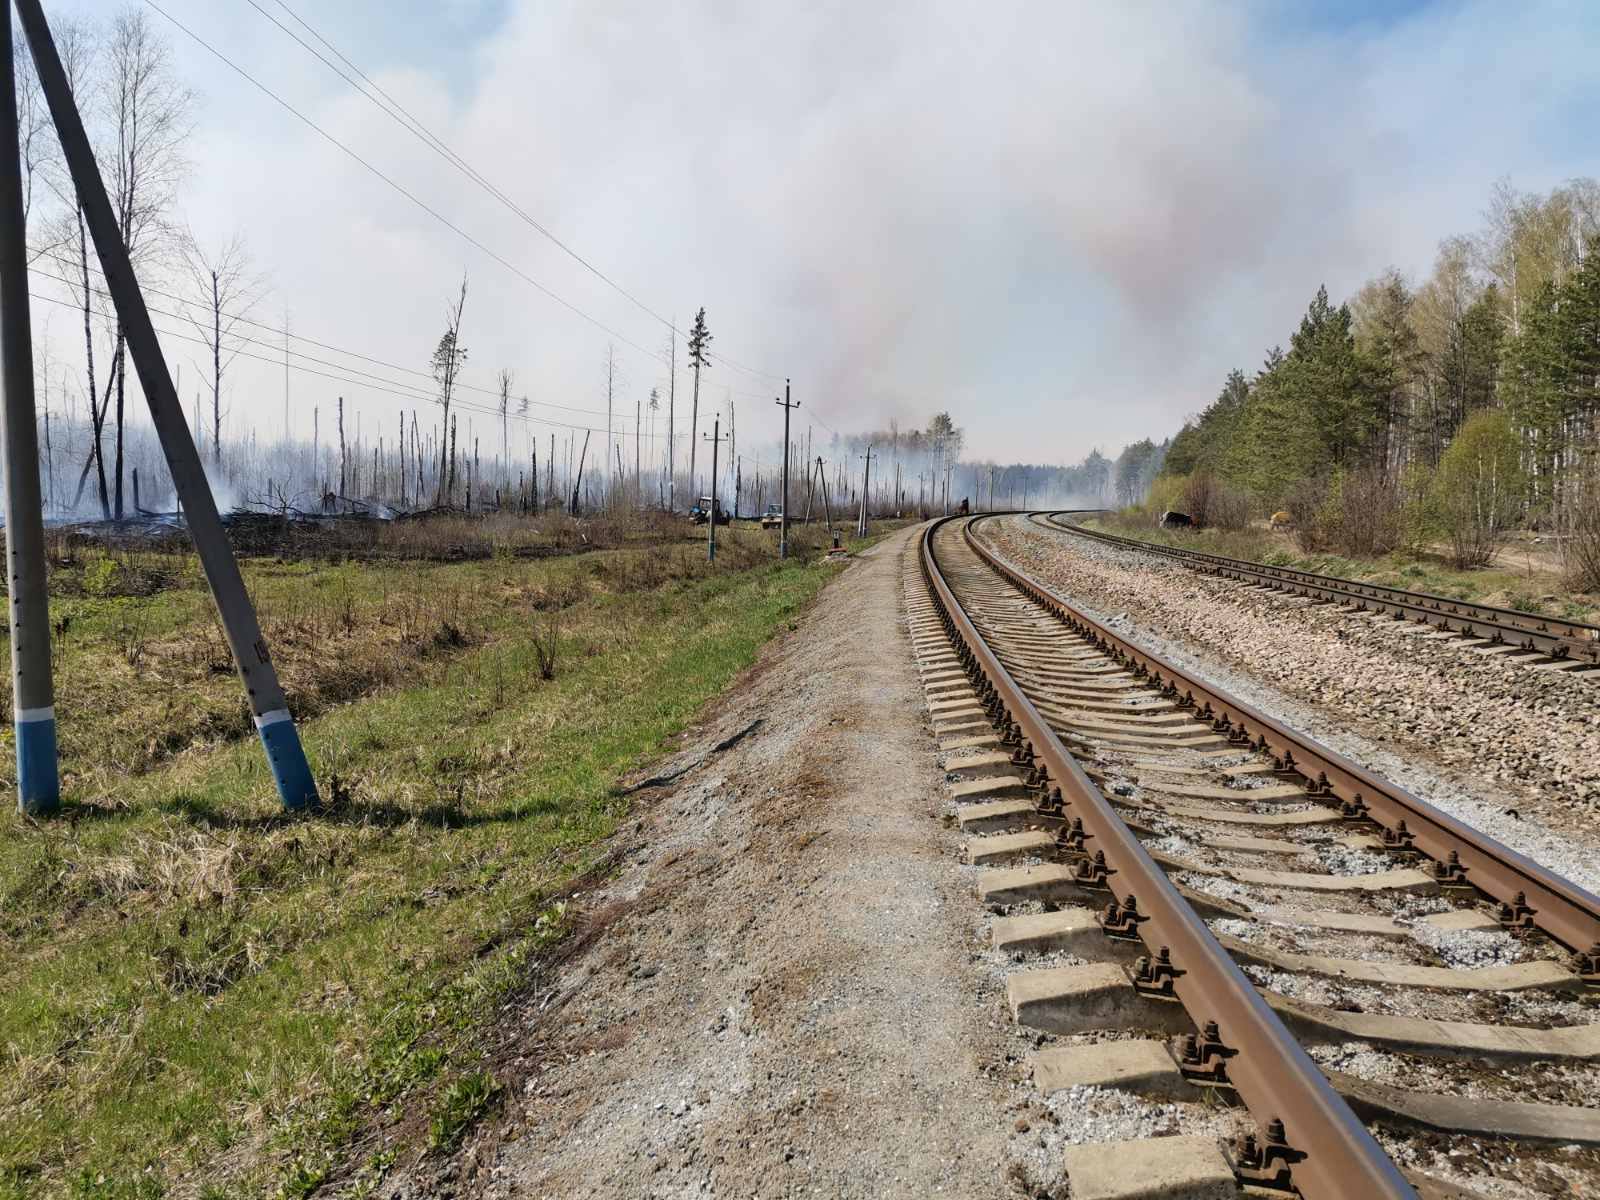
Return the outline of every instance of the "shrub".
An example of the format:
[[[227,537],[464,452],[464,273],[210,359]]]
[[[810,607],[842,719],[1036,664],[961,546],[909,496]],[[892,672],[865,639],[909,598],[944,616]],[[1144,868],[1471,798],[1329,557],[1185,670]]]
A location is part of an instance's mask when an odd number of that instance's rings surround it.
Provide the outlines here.
[[[1320,513],[1325,543],[1347,556],[1371,557],[1383,555],[1399,547],[1404,540],[1404,496],[1397,480],[1386,472],[1370,467],[1336,475]]]
[[[1326,533],[1322,520],[1322,512],[1328,496],[1328,484],[1325,478],[1313,477],[1300,480],[1291,489],[1284,500],[1284,509],[1289,512],[1293,523],[1295,540],[1302,550],[1308,553],[1319,553],[1327,547]]]
[[[1440,460],[1431,491],[1432,508],[1450,544],[1450,560],[1457,569],[1488,565],[1523,512],[1528,486],[1522,467],[1518,437],[1503,413],[1485,409],[1469,417]]]
[[[1285,507],[1293,519],[1297,544],[1308,553],[1332,551],[1351,557],[1376,557],[1402,549],[1417,548],[1428,539],[1428,476],[1424,468],[1410,468],[1396,475],[1375,467],[1338,472],[1330,477],[1301,480],[1285,496]]]
[[[1600,462],[1570,481],[1564,491],[1558,513],[1561,537],[1560,543],[1566,585],[1574,590],[1587,592],[1600,591]]]
[[[104,598],[119,594],[122,589],[122,571],[120,565],[115,559],[108,557],[101,557],[88,564],[83,571],[83,587],[85,592],[92,596]]]
[[[1161,476],[1154,481],[1143,507],[1146,512],[1158,518],[1162,512],[1174,509],[1182,510],[1186,502],[1185,493],[1191,478],[1185,474],[1172,476]]]
[[[1251,504],[1248,494],[1209,472],[1199,472],[1189,478],[1183,492],[1181,510],[1193,519],[1197,527],[1233,530],[1244,528],[1250,522]]]

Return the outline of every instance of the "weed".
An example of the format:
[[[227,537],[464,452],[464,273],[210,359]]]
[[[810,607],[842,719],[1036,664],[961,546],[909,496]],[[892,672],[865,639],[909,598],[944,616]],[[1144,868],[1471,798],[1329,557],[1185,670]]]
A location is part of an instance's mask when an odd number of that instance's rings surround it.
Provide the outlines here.
[[[1507,592],[1502,606],[1530,613],[1543,615],[1547,614],[1546,598],[1529,592],[1521,591]]]
[[[439,1086],[440,1136],[455,1139],[494,1105],[484,1095],[481,1028],[528,979],[537,955],[571,928],[566,908],[550,899],[594,862],[595,848],[627,811],[614,783],[683,726],[830,575],[804,563],[708,566],[696,548],[648,545],[590,553],[580,562],[306,563],[243,561],[327,805],[310,819],[283,816],[233,672],[210,669],[225,650],[200,573],[174,558],[164,568],[173,587],[114,600],[67,595],[54,600],[72,619],[73,639],[56,647],[68,819],[19,825],[0,841],[0,1042],[8,1051],[0,1072],[0,1196],[143,1197],[140,1188],[297,1195],[321,1186],[360,1131]],[[561,659],[545,680],[529,620],[552,612],[559,617]],[[135,672],[121,646],[136,627],[143,655]]]
[[[476,1071],[460,1077],[447,1087],[437,1103],[430,1124],[429,1144],[433,1150],[449,1150],[458,1145],[468,1129],[484,1116],[499,1099],[502,1090],[492,1075],[484,1071]]]
[[[111,557],[102,557],[90,564],[83,572],[83,588],[90,596],[105,597],[117,594],[122,574],[119,564]]]

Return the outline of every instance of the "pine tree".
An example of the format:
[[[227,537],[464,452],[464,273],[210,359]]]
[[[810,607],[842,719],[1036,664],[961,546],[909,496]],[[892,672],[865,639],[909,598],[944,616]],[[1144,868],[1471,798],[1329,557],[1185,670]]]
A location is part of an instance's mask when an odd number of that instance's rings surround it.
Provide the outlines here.
[[[697,312],[688,340],[689,360],[694,372],[694,380],[690,438],[690,484],[699,496],[695,473],[696,452],[698,441],[698,397],[702,369],[710,366],[709,345],[713,339],[706,322],[705,309],[703,305]]]

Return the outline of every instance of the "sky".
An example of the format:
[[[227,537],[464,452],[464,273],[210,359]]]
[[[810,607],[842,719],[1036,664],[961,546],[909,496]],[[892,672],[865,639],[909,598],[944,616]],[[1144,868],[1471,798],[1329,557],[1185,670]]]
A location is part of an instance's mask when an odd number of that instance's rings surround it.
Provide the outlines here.
[[[292,8],[527,215],[525,221],[448,164],[266,19],[262,9],[311,40],[276,0],[158,0],[160,7],[415,197],[407,199],[151,9],[198,101],[180,215],[206,244],[240,232],[268,286],[254,317],[414,371],[424,369],[464,272],[469,383],[489,388],[499,368],[511,369],[543,436],[605,423],[607,347],[615,348],[621,410],[667,385],[665,317],[684,328],[703,304],[715,339],[702,385],[702,433],[732,396],[740,435],[753,446],[777,436],[784,376],[817,435],[918,424],[945,408],[966,431],[968,457],[1061,464],[1147,436],[1160,441],[1213,399],[1230,368],[1252,369],[1289,334],[1320,283],[1340,298],[1389,265],[1423,276],[1442,236],[1474,230],[1497,178],[1533,192],[1600,169],[1591,127],[1600,96],[1600,6],[1577,3],[957,3],[935,0],[812,3],[572,0],[288,1]],[[364,421],[387,428],[419,403],[292,371],[289,421],[301,433],[343,393]],[[283,427],[283,369],[240,359],[229,385],[230,421]],[[114,4],[58,0],[49,13],[105,19]],[[200,347],[171,342],[174,367],[197,374]],[[678,426],[686,432],[689,380],[679,343]],[[50,316],[50,334],[70,357],[71,314]],[[609,285],[536,229],[535,221],[634,298]]]

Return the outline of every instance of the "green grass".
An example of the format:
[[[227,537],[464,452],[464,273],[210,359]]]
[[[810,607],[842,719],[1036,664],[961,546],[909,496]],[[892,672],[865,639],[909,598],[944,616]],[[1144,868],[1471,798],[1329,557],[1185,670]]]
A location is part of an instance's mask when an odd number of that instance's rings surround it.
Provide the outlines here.
[[[68,803],[62,818],[37,823],[11,816],[0,844],[0,1196],[156,1197],[178,1181],[214,1195],[310,1195],[363,1131],[414,1109],[429,1113],[421,1139],[453,1146],[499,1095],[476,1035],[567,925],[561,890],[596,864],[599,844],[627,812],[614,781],[659,750],[813,596],[832,572],[799,560],[777,565],[756,538],[732,540],[712,571],[697,546],[615,551],[569,560],[316,566],[255,560],[246,571],[298,710],[316,713],[301,728],[331,811],[308,820],[283,817],[231,673],[219,669],[209,602],[190,565],[174,564],[165,588],[146,596],[76,596],[52,606],[73,619],[57,665]],[[556,645],[555,679],[542,678],[539,642]]]

